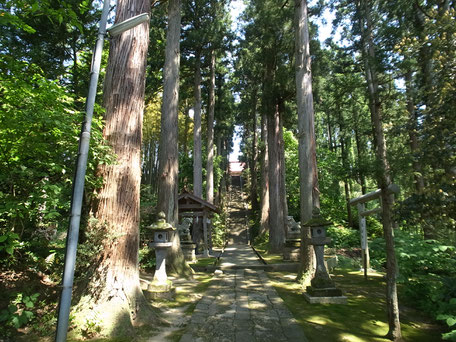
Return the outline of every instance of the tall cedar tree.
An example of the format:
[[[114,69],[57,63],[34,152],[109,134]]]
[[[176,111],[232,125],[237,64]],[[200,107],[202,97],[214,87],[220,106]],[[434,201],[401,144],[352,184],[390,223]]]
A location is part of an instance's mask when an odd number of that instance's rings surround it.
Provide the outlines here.
[[[388,195],[387,188],[391,183],[389,163],[387,159],[386,142],[383,131],[382,110],[380,95],[378,76],[376,68],[376,54],[373,33],[373,25],[370,11],[371,5],[369,0],[361,0],[356,2],[357,8],[359,15],[359,22],[361,33],[362,53],[365,69],[369,98],[369,105],[374,134],[374,142],[376,149],[376,157],[379,168],[377,175],[377,179],[378,185],[382,191],[381,195],[382,213],[382,221],[386,247],[387,271],[387,304],[389,329],[387,337],[394,341],[401,340],[401,330],[399,318],[399,313],[396,278],[397,270],[397,263],[395,253],[391,212],[392,206],[392,196]]]
[[[104,98],[106,124],[103,132],[104,138],[108,141],[117,157],[116,163],[108,165],[102,164],[99,169],[99,174],[104,178],[104,183],[98,194],[98,199],[93,208],[93,213],[100,225],[105,226],[107,232],[99,262],[84,296],[76,313],[76,321],[80,318],[84,323],[88,314],[96,314],[99,320],[102,335],[110,336],[131,334],[131,330],[134,325],[151,322],[151,312],[140,288],[138,264],[141,159],[140,155],[144,101],[146,61],[149,36],[149,23],[147,22],[112,38],[105,81]],[[118,23],[137,15],[150,12],[150,2],[146,0],[118,0],[115,23]]]
[[[296,54],[296,91],[298,115],[299,141],[300,189],[300,209],[301,221],[303,224],[312,218],[312,207],[320,207],[319,198],[316,157],[316,149],[314,125],[314,114],[312,88],[311,61],[308,24],[307,4],[307,0],[295,0],[295,14]],[[313,249],[309,243],[310,231],[303,226],[302,232],[301,255],[301,264],[297,278],[308,278],[312,275],[313,259],[314,258]]]
[[[164,83],[159,154],[159,173],[157,210],[165,213],[167,221],[175,227],[178,222],[178,114],[179,88],[180,48],[181,10],[181,0],[170,0],[168,4],[168,25],[165,58],[165,63],[163,73]],[[179,274],[187,275],[191,274],[189,268],[185,262],[180,245],[179,235],[173,232],[172,237],[173,246],[168,254],[167,267],[168,269]]]

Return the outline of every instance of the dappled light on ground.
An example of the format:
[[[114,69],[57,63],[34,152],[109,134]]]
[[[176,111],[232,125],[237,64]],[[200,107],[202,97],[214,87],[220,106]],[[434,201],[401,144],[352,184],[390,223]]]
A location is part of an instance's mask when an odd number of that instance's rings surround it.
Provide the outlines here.
[[[303,328],[309,341],[338,341],[357,342],[388,341],[384,337],[388,331],[385,301],[385,284],[382,274],[369,274],[369,280],[365,282],[362,272],[342,270],[336,270],[332,276],[338,287],[340,287],[348,298],[348,305],[326,304],[308,304],[304,299],[302,286],[294,281],[294,274],[279,272],[269,272],[272,283],[294,316]],[[424,342],[441,341],[441,327],[433,324],[421,317],[418,312],[408,309],[405,314],[401,308],[402,329],[404,341],[417,342]]]

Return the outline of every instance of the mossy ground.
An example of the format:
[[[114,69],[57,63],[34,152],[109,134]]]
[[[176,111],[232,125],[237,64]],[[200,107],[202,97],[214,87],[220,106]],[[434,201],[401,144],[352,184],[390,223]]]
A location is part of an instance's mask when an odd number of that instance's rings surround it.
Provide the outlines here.
[[[277,291],[302,327],[310,342],[328,341],[337,342],[360,342],[389,341],[383,337],[388,331],[387,317],[385,299],[385,289],[386,285],[382,274],[375,273],[369,274],[368,282],[364,280],[362,272],[350,270],[336,270],[331,277],[348,298],[348,305],[322,304],[307,304],[302,293],[302,286],[295,281],[296,275],[291,273],[277,272],[268,273]],[[401,326],[404,341],[417,342],[424,342],[441,341],[442,327],[413,309],[401,306]]]
[[[260,244],[254,246],[255,250],[260,254],[264,261],[268,264],[289,263],[294,262],[292,261],[287,261],[283,260],[283,255],[281,254],[271,253],[268,251],[268,247],[267,244]]]
[[[208,257],[206,258],[198,258],[195,263],[192,264],[192,265],[200,267],[211,266],[215,265],[217,261],[217,258],[212,257]]]

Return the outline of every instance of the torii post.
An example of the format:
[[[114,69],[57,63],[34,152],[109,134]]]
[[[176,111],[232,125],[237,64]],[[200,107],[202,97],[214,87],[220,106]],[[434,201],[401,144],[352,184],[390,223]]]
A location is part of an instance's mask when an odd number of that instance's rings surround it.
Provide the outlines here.
[[[382,212],[381,207],[376,208],[369,210],[365,210],[365,203],[376,199],[380,198],[382,192],[381,188],[374,191],[361,196],[350,200],[350,205],[357,205],[358,211],[359,225],[361,241],[362,257],[364,272],[364,277],[367,281],[367,270],[370,266],[369,254],[367,237],[366,218],[367,216]],[[393,195],[399,193],[400,189],[396,184],[390,184],[387,189],[387,193]]]

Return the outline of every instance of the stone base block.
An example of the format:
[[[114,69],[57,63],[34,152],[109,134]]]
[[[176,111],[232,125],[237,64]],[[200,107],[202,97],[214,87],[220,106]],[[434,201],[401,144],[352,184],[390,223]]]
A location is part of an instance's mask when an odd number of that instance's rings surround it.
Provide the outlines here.
[[[342,292],[340,289],[333,287],[321,288],[317,288],[310,286],[306,287],[306,291],[310,296],[317,297],[335,297],[342,296]]]
[[[304,296],[307,302],[311,304],[347,304],[347,297],[345,296],[323,297],[316,297],[312,296],[305,292],[304,291]]]
[[[143,290],[144,296],[145,294],[146,299],[151,300],[163,298],[161,299],[172,299],[174,298],[176,293],[176,289],[172,286],[172,282],[168,280],[166,284],[158,284],[153,282],[149,284],[146,290]]]
[[[283,260],[288,261],[299,261],[300,253],[300,248],[298,247],[284,247],[283,254]]]
[[[195,262],[196,260],[195,252],[196,244],[192,243],[187,243],[181,242],[181,246],[184,257],[185,260],[191,262]]]

